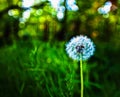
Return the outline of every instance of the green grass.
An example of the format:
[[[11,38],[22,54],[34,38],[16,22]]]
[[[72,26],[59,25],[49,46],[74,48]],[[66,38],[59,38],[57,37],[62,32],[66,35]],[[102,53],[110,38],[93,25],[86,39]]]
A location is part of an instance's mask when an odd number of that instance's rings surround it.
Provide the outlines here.
[[[65,51],[65,42],[54,42],[54,43],[38,41],[39,40],[35,40],[29,41],[31,40],[27,41],[20,41],[10,46],[5,46],[1,48],[0,49],[0,97],[79,97],[80,95],[80,83],[79,70],[79,66],[78,62],[74,61],[68,57]],[[98,70],[100,70],[97,63],[93,63],[83,62],[84,80],[84,89],[85,89],[84,93],[84,97],[119,97],[119,90],[114,93],[116,89],[116,83],[115,85],[111,79],[110,83],[105,76],[107,75],[98,75],[100,74]],[[111,95],[117,95],[115,96],[109,96]],[[99,80],[101,79],[99,78],[105,78],[103,79]],[[110,89],[108,90],[105,89]]]
[[[29,94],[29,97],[66,97],[72,94],[74,85],[75,82],[69,82],[74,80],[70,77],[73,76],[72,72],[75,71],[76,67],[76,62],[72,62],[67,56],[64,49],[64,43],[59,43],[61,44],[56,43],[52,44],[35,40],[36,41],[27,41],[25,42],[21,41],[11,46],[7,46],[3,48],[0,49],[0,55],[1,53],[0,59],[0,63],[1,67],[0,76],[1,81],[4,81],[5,79],[6,83],[1,82],[2,85],[1,90],[0,96],[3,97],[9,97],[13,96],[22,97],[27,97]],[[70,71],[70,65],[72,66],[72,70],[74,71]],[[8,91],[4,91],[4,88],[8,88]],[[10,89],[10,93],[9,91]]]

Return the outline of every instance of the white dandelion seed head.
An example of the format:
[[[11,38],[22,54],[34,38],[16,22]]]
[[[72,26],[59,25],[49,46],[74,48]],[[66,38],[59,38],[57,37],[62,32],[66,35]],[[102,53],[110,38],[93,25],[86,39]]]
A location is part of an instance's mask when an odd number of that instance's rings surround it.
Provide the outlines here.
[[[66,49],[67,53],[69,56],[70,57],[75,60],[79,60],[78,61],[82,59],[83,60],[87,60],[89,58],[93,55],[95,50],[95,46],[93,42],[92,43],[91,39],[90,39],[85,36],[82,35],[74,37],[70,40],[71,41],[66,44]],[[82,58],[81,57],[82,54]]]

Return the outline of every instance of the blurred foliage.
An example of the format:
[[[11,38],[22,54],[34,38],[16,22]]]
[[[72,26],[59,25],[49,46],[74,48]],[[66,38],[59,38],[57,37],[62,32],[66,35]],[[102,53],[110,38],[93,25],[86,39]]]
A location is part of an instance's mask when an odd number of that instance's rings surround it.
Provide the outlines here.
[[[1,22],[0,31],[0,86],[0,97],[62,97],[79,97],[80,93],[79,67],[78,62],[74,61],[67,56],[65,50],[65,45],[68,40],[72,37],[81,34],[86,35],[91,38],[94,42],[96,46],[96,51],[94,56],[84,63],[84,84],[85,88],[84,97],[120,97],[120,82],[119,84],[120,76],[120,61],[119,63],[120,58],[119,54],[120,50],[120,8],[120,0],[109,0],[112,2],[112,6],[108,14],[98,14],[98,8],[102,7],[107,0],[88,0],[86,3],[82,0],[76,0],[76,3],[79,9],[75,11],[68,10],[65,2],[68,0],[62,0],[65,1],[59,5],[64,6],[64,16],[62,19],[58,19],[57,14],[57,10],[52,7],[49,0],[34,0],[34,4],[29,7],[24,7],[22,4],[23,0],[0,0],[0,24]]]

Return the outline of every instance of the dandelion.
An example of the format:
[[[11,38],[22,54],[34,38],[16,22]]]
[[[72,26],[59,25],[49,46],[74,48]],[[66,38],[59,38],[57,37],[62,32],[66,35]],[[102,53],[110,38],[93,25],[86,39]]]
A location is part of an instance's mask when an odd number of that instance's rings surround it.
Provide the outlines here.
[[[83,87],[84,89],[83,84],[83,75],[82,64],[82,60],[86,60],[92,56],[94,54],[95,48],[94,43],[90,40],[92,39],[87,38],[86,36],[81,35],[79,36],[74,37],[70,40],[71,41],[67,43],[66,46],[66,50],[69,56],[70,57],[75,60],[80,61],[80,70],[81,84],[81,97],[83,97]]]
[[[75,60],[79,60],[78,61],[82,60],[86,60],[91,57],[94,53],[95,49],[94,44],[91,40],[92,39],[90,39],[85,36],[79,35],[81,36],[74,37],[71,39],[69,43],[67,43],[66,48],[66,50],[69,56],[70,57]],[[81,56],[82,54],[82,58]]]

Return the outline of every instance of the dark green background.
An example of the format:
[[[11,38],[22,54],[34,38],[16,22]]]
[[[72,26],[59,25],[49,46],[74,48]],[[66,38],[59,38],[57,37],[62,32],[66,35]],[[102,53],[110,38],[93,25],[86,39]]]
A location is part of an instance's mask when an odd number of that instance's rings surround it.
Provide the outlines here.
[[[105,15],[99,14],[97,10],[100,7],[104,5],[105,1],[103,0],[76,0],[76,3],[80,10],[72,11],[65,9],[64,16],[63,20],[58,20],[56,16],[56,11],[52,7],[48,1],[42,1],[32,6],[30,17],[24,22],[19,21],[22,17],[23,12],[28,9],[21,6],[22,2],[21,0],[0,0],[0,97],[80,97],[80,87],[79,62],[73,60],[68,57],[65,50],[65,45],[69,40],[71,38],[77,35],[85,35],[92,39],[94,42],[96,50],[94,55],[87,61],[83,62],[84,78],[84,97],[120,97],[120,35],[120,1],[114,0],[113,4],[117,7],[117,9],[113,9],[109,12],[109,16]],[[13,12],[12,16],[9,15],[8,12]],[[62,5],[66,8],[65,1]]]

